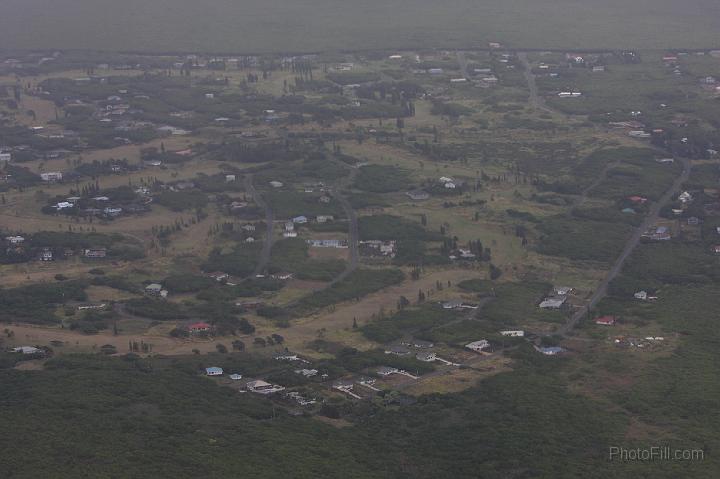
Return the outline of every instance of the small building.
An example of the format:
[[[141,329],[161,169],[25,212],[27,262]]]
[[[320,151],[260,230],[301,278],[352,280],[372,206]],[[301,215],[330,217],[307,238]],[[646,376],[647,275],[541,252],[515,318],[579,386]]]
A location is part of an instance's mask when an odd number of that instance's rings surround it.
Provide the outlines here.
[[[595,324],[607,326],[611,326],[615,325],[616,321],[616,320],[615,316],[606,315],[608,316],[603,316],[595,319]]]
[[[484,339],[472,342],[465,345],[465,348],[469,349],[476,352],[481,352],[485,349],[489,349],[490,345],[488,341]]]
[[[292,222],[295,224],[304,224],[308,222],[308,218],[306,216],[302,215],[292,218]]]
[[[54,259],[52,250],[48,248],[44,248],[40,253],[39,258],[40,261],[53,261],[53,258]]]
[[[411,354],[410,350],[402,346],[395,345],[389,347],[385,350],[385,354],[391,354],[399,356],[407,356]]]
[[[537,348],[538,351],[545,355],[557,355],[562,353],[566,351],[565,350],[564,348],[555,346],[556,347],[541,347]]]
[[[428,351],[421,351],[423,352],[418,352],[416,355],[416,359],[417,359],[424,362],[432,362],[436,360],[437,358],[436,353]]]
[[[286,388],[281,386],[272,384],[262,380],[255,380],[247,383],[245,388],[250,392],[266,395],[271,394],[282,391]]]
[[[643,290],[635,293],[634,296],[635,299],[642,300],[644,301],[648,299],[648,294],[647,292]]]
[[[43,172],[45,173],[40,173],[40,178],[41,176],[42,181],[49,182],[55,182],[62,181],[64,175],[60,172]]]
[[[242,375],[237,373],[236,373],[229,375],[229,378],[234,381],[240,380],[242,379]]]
[[[208,332],[211,330],[211,325],[205,322],[197,322],[191,324],[187,326],[188,332],[191,334],[196,334]]]
[[[270,186],[271,186],[274,188],[279,188],[283,187],[283,183],[279,181],[273,180],[269,182]]]
[[[150,284],[145,287],[145,291],[146,293],[151,295],[158,296],[161,294],[162,289],[162,285],[157,283],[153,283],[151,284]]]
[[[9,236],[4,239],[9,243],[13,245],[18,245],[22,244],[25,240],[26,239],[22,236]]]
[[[229,279],[229,274],[226,273],[221,271],[215,271],[217,272],[212,272],[207,275],[218,282],[220,282],[225,281]]]
[[[316,218],[317,223],[325,223],[334,221],[334,216],[332,215],[318,215]]]
[[[225,178],[226,182],[232,182],[236,181],[236,175],[232,174],[228,174],[224,176],[226,177]]]
[[[408,191],[406,194],[409,198],[416,201],[425,200],[429,199],[430,196],[429,193],[423,190],[415,190],[411,191]]]
[[[209,367],[205,369],[207,377],[208,376],[219,376],[223,374],[223,369],[219,367]]]
[[[538,306],[543,309],[557,309],[561,308],[567,299],[568,298],[564,296],[559,296],[561,297],[557,297],[545,298]]]
[[[300,369],[294,371],[295,373],[303,376],[307,378],[314,377],[320,372],[316,369]]]
[[[391,367],[383,366],[381,366],[376,370],[377,374],[383,377],[386,377],[392,374],[394,374],[399,373],[399,369]]]
[[[558,296],[565,296],[569,294],[573,291],[573,288],[568,286],[555,286],[553,289],[554,294]]]
[[[273,356],[275,360],[288,361],[299,361],[300,359],[297,354],[298,353],[293,353],[286,351],[284,352],[277,353]]]
[[[44,353],[44,351],[43,350],[36,347],[30,346],[21,346],[12,349],[12,352],[17,353],[21,353],[25,355],[38,354]]]
[[[99,248],[90,248],[86,249],[83,251],[83,255],[87,258],[105,258],[107,254],[107,249],[103,247]]]
[[[500,331],[501,336],[514,337],[524,337],[525,334],[523,330],[506,330],[502,331]]]

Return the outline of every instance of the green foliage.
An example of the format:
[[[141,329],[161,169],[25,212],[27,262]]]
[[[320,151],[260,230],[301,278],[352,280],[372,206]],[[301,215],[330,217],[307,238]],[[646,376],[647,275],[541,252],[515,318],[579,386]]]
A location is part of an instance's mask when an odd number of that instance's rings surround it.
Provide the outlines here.
[[[389,215],[375,215],[373,216],[363,216],[358,218],[358,224],[360,239],[365,240],[394,240],[399,241],[404,240],[437,241],[442,239],[442,236],[436,233],[432,233],[425,230],[420,223],[405,219],[400,217]]]
[[[300,300],[296,308],[300,311],[308,311],[328,306],[333,304],[352,299],[356,299],[402,281],[404,279],[404,275],[402,271],[397,269],[358,269],[341,281],[328,288],[312,294]]]
[[[205,276],[186,274],[170,275],[161,282],[171,293],[181,293],[196,292],[216,285],[217,281],[212,278]]]
[[[631,232],[631,227],[625,224],[573,219],[561,216],[547,218],[537,226],[542,235],[537,246],[537,251],[543,254],[566,257],[578,260],[589,260],[609,262],[615,259],[620,253],[624,244]]]
[[[397,191],[405,189],[412,189],[408,172],[406,170],[390,165],[367,165],[361,167],[358,171],[355,181],[354,186],[359,189],[370,192],[377,193],[384,193]]]
[[[19,321],[36,324],[60,322],[54,311],[56,305],[63,304],[69,301],[87,301],[85,290],[87,283],[80,281],[65,281],[57,283],[37,284],[10,289],[0,289],[0,321],[7,322],[14,322]]]
[[[207,260],[201,267],[207,271],[222,271],[226,273],[238,276],[248,276],[253,272],[262,247],[260,243],[244,243],[236,245],[230,252],[224,252],[218,249],[212,250]]]
[[[202,208],[206,206],[208,202],[207,197],[203,192],[195,191],[171,191],[167,190],[160,193],[154,197],[155,202],[177,212]]]
[[[428,305],[421,308],[406,309],[398,312],[392,316],[367,323],[361,330],[364,336],[371,340],[382,343],[386,343],[398,339],[407,334],[411,334],[420,335],[424,332],[448,322],[458,319],[459,313],[455,311],[446,310],[437,305]]]

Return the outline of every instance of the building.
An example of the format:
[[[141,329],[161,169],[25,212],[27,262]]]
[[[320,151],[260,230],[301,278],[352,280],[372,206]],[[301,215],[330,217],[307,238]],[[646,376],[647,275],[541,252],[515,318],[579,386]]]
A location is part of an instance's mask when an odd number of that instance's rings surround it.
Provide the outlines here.
[[[48,248],[44,248],[40,253],[39,257],[40,261],[52,261],[53,259],[53,254],[52,250]]]
[[[500,331],[501,336],[516,337],[524,337],[524,331],[522,330],[506,330],[502,331]]]
[[[234,381],[243,379],[241,374],[234,373],[229,376],[230,379]]]
[[[421,351],[423,352],[418,352],[416,355],[416,359],[426,362],[432,362],[436,360],[437,358],[436,353],[427,351]]]
[[[51,182],[53,182],[62,181],[63,177],[62,173],[60,172],[45,172],[40,174],[42,181]]]
[[[282,391],[286,388],[266,382],[262,380],[255,380],[247,383],[245,388],[250,392],[266,395]]]
[[[31,346],[21,346],[12,349],[12,352],[17,353],[21,353],[25,355],[36,354],[44,354],[44,350]]]
[[[12,156],[11,153],[4,152],[0,152],[0,163],[10,163],[11,161]]]
[[[488,341],[484,339],[472,342],[465,345],[465,348],[469,349],[476,352],[481,352],[485,349],[489,349],[490,345]]]
[[[330,221],[334,221],[334,216],[332,215],[318,215],[316,218],[317,223],[325,223]]]
[[[274,188],[279,188],[283,187],[283,183],[279,181],[274,180],[269,182],[270,186],[271,186]]]
[[[538,351],[545,355],[557,355],[561,353],[565,352],[565,349],[561,347],[540,347],[535,349],[539,350]]]
[[[320,372],[316,369],[300,369],[293,371],[297,374],[299,374],[307,378],[314,377]]]
[[[616,320],[615,316],[611,316],[607,315],[609,316],[603,316],[595,319],[595,324],[608,326],[612,326],[616,324]]]
[[[565,296],[569,294],[573,291],[573,288],[568,286],[555,286],[553,289],[554,294],[558,296]]]
[[[83,253],[83,255],[87,258],[105,258],[107,254],[107,249],[103,247],[101,248],[93,248],[85,249]]]
[[[405,347],[401,346],[393,345],[395,346],[391,346],[385,350],[385,354],[391,354],[399,356],[406,356],[411,354],[411,351]]]
[[[306,216],[302,215],[292,218],[292,222],[295,224],[304,224],[308,222],[308,218]]]
[[[399,373],[399,369],[385,366],[382,366],[377,369],[377,374],[383,377],[386,377],[392,374],[394,374]]]
[[[540,308],[545,309],[558,309],[562,307],[568,297],[562,296],[561,297],[557,297],[545,298],[539,305]]]
[[[430,195],[426,191],[422,190],[414,190],[412,191],[408,191],[406,194],[410,199],[418,201],[421,200],[425,200],[429,199]]]
[[[219,367],[209,367],[205,369],[207,377],[208,376],[219,376],[223,374],[223,369]]]
[[[211,331],[211,325],[207,323],[203,322],[197,322],[191,324],[187,326],[187,329],[190,334],[197,334]]]
[[[229,279],[229,274],[219,271],[215,271],[217,272],[212,272],[207,275],[218,282],[220,282],[225,281]]]
[[[274,359],[284,361],[296,361],[300,360],[300,359],[297,354],[298,353],[293,353],[286,351],[285,352],[281,352],[274,355]]]
[[[153,284],[150,284],[145,287],[145,291],[146,293],[151,295],[158,296],[160,295],[163,289],[161,284],[155,283],[151,283]]]
[[[9,243],[13,245],[18,245],[22,244],[25,240],[25,238],[21,236],[9,236],[4,238]]]
[[[643,290],[635,293],[634,296],[635,299],[642,300],[644,301],[648,299],[648,294],[647,292]]]

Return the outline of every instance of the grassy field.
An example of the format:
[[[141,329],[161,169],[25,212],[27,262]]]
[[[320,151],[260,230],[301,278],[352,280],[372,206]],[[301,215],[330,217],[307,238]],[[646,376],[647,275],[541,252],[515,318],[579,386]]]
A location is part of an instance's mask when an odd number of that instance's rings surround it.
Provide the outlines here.
[[[303,0],[292,2],[251,0],[240,2],[217,0],[201,3],[182,0],[129,1],[97,0],[91,1],[5,0],[0,18],[0,44],[7,48],[93,49],[135,51],[201,51],[246,52],[311,51],[349,49],[440,47],[485,47],[488,41],[498,41],[513,47],[554,48],[625,48],[710,47],[720,45],[716,24],[720,7],[714,0],[691,0],[687,2],[668,0],[599,1],[583,0],[514,0],[507,2],[496,0],[453,0],[442,5],[426,0],[402,0],[358,2],[338,2],[327,0]]]

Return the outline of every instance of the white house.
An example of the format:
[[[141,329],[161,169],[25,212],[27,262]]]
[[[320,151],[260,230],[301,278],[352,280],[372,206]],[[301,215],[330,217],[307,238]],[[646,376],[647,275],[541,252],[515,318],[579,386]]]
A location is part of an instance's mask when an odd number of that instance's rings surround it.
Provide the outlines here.
[[[279,181],[274,180],[269,182],[270,186],[271,186],[274,188],[281,188],[283,185],[283,183]]]
[[[11,153],[1,152],[0,153],[0,163],[10,163],[11,161],[11,157],[12,157]]]
[[[545,309],[560,309],[567,299],[564,295],[560,297],[550,298],[545,298],[539,305],[540,308]]]
[[[209,376],[219,376],[223,374],[223,369],[219,367],[210,367],[206,368],[206,375]]]
[[[483,352],[481,351],[490,347],[490,345],[488,341],[484,339],[481,340],[472,342],[465,345],[465,348],[467,348],[473,351],[478,352]]]
[[[28,354],[26,355],[32,354],[43,353],[43,350],[32,346],[19,346],[21,347],[17,347],[12,350],[13,352],[17,353]]]
[[[63,177],[62,173],[60,172],[45,172],[40,174],[42,181],[50,182],[61,181]]]
[[[500,331],[501,336],[516,337],[524,337],[524,331],[522,330],[506,330],[502,331]]]

